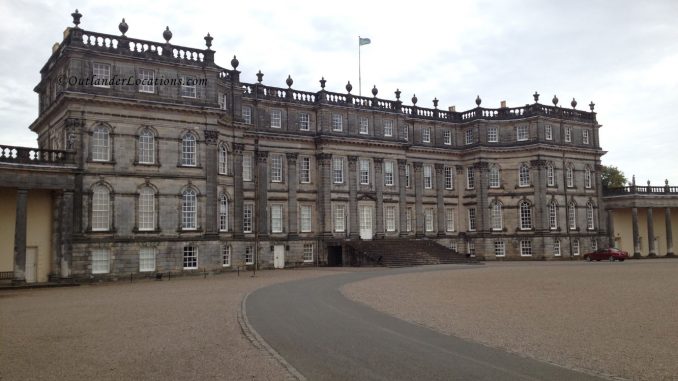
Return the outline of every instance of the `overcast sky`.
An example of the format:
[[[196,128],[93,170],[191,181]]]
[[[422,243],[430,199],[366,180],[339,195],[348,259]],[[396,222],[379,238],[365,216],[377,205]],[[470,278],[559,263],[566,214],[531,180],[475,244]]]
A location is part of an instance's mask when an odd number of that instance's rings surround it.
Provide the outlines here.
[[[32,91],[55,42],[60,42],[65,28],[72,25],[70,15],[76,7],[83,15],[80,28],[118,35],[118,24],[124,16],[129,26],[129,37],[160,41],[166,25],[173,31],[172,44],[204,48],[204,36],[210,31],[218,65],[229,67],[234,53],[239,58],[242,81],[255,82],[258,69],[264,73],[264,84],[283,87],[288,74],[294,79],[294,89],[319,91],[319,79],[324,75],[329,91],[343,92],[349,79],[358,94],[358,36],[371,38],[372,43],[362,47],[362,87],[364,96],[376,84],[381,98],[394,99],[394,91],[399,87],[406,105],[416,92],[419,106],[432,107],[431,99],[438,97],[441,109],[454,104],[458,110],[472,109],[477,94],[482,98],[482,107],[498,107],[502,99],[511,107],[532,103],[532,92],[542,93],[541,103],[549,104],[554,94],[566,108],[574,96],[580,109],[588,110],[588,102],[595,101],[603,150],[603,164],[617,166],[630,178],[633,173],[641,183],[663,184],[664,179],[678,185],[678,89],[678,1],[457,1],[437,2],[417,1],[400,2],[338,1],[223,1],[219,7],[212,2],[164,0],[161,7],[138,1],[63,1],[34,1],[0,0],[0,58],[0,144],[36,146],[36,135],[27,128],[37,116],[38,96]]]

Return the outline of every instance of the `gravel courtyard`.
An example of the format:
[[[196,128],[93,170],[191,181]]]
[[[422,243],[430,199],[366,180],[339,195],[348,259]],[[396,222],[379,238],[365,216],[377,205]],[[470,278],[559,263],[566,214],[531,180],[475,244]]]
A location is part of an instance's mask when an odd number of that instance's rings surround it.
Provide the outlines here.
[[[678,260],[658,259],[618,263],[600,262],[526,262],[488,263],[483,267],[379,277],[347,285],[342,289],[346,296],[403,319],[427,326],[446,333],[567,367],[591,371],[595,373],[639,380],[678,380]]]
[[[0,291],[0,380],[211,380],[278,380],[287,378],[287,372],[265,353],[256,349],[242,334],[237,318],[242,298],[249,292],[263,286],[286,281],[326,275],[347,270],[303,269],[304,270],[260,271],[253,279],[249,273],[219,275],[208,277],[187,277],[161,281],[122,282],[66,288]]]

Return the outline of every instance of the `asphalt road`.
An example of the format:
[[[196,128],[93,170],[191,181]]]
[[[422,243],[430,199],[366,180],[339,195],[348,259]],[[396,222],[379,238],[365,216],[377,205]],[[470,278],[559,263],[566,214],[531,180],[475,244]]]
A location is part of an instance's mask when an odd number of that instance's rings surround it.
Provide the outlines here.
[[[461,265],[445,265],[384,271],[351,273],[279,284],[259,289],[248,296],[245,307],[250,324],[272,348],[309,380],[576,380],[593,380],[598,378],[550,364],[526,358],[443,334],[390,316],[349,300],[338,291],[345,284],[373,277],[407,272],[447,270]]]

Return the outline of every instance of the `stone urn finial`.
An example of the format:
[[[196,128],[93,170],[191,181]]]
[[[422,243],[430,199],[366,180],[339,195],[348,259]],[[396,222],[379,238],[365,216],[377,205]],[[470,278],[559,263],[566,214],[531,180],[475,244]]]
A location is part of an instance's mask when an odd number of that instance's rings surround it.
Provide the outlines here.
[[[571,102],[571,105],[573,109],[576,109],[577,103],[576,99],[574,97]]]
[[[125,36],[125,34],[128,30],[128,25],[125,20],[125,18],[122,18],[122,20],[119,24],[119,31],[121,32],[122,36]]]
[[[80,13],[79,12],[77,8],[71,15],[73,19],[73,23],[75,26],[75,28],[79,28],[80,20],[83,15]]]
[[[294,81],[293,80],[291,77],[292,76],[288,74],[288,78],[286,79],[286,83],[288,86],[288,88],[292,88],[291,87]]]
[[[319,82],[320,82],[321,88],[322,89],[324,90],[325,89],[326,81],[323,76]]]
[[[533,96],[535,103],[538,103],[540,94],[536,91],[535,92],[533,95]]]
[[[416,104],[418,100],[417,96],[415,95],[417,94],[414,94],[411,100],[413,105],[416,106]]]
[[[256,72],[256,75],[258,83],[262,83],[263,78],[264,74],[263,74],[260,69],[257,74]]]
[[[234,56],[232,60],[231,59],[231,64],[234,70],[238,68],[239,62],[235,55]]]
[[[400,100],[401,91],[398,88],[395,92],[396,99],[399,100]]]
[[[555,107],[556,106],[557,106],[559,100],[555,94],[552,100],[552,101]]]
[[[378,88],[377,90],[376,85],[373,85],[373,89],[371,91],[374,97],[376,97],[378,93]]]
[[[351,81],[348,81],[345,87],[346,91],[350,94],[351,91],[353,87],[352,86],[350,82]]]
[[[435,109],[439,108],[438,107],[439,100],[436,98],[438,97],[434,98],[433,103]]]
[[[209,31],[208,33],[204,38],[207,48],[207,50],[211,50],[211,49],[213,38],[210,34]]]
[[[166,30],[163,33],[163,38],[167,41],[165,42],[169,44],[169,40],[171,39],[173,35],[168,26],[166,26]]]
[[[478,94],[477,97],[475,100],[476,105],[479,107],[482,101],[480,97],[479,96]]]
[[[595,104],[592,100],[591,103],[589,105],[591,111],[593,112],[595,107]]]

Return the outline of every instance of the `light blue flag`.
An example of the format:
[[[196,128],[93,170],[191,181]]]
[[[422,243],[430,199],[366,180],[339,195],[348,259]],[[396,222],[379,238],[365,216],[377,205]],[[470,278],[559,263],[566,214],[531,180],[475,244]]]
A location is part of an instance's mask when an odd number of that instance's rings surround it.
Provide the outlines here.
[[[359,46],[366,45],[371,43],[371,40],[368,38],[360,38],[359,36]]]

